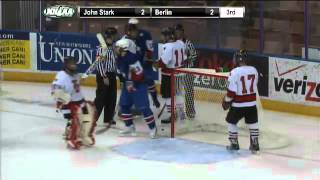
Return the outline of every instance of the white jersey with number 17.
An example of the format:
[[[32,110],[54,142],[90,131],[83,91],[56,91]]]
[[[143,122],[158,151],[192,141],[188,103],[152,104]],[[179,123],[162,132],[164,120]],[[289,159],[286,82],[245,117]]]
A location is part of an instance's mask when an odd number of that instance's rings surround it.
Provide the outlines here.
[[[186,59],[187,58],[185,46],[183,42],[179,40],[178,41],[166,43],[163,47],[163,51],[160,57],[161,61],[166,65],[166,68],[171,69],[173,69],[181,67]]]
[[[255,106],[256,104],[256,98],[258,79],[258,73],[255,67],[251,66],[241,66],[232,70],[228,79],[229,83],[227,96],[233,98],[232,105],[234,107],[246,107]]]

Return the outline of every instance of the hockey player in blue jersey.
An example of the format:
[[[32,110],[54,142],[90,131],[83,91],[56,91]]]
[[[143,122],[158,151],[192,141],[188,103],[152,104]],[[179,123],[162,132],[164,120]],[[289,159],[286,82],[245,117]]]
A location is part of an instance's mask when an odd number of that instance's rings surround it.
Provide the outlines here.
[[[135,127],[133,121],[133,116],[131,110],[133,104],[143,114],[144,118],[150,129],[150,137],[155,138],[157,130],[154,117],[152,112],[150,108],[148,96],[147,86],[145,82],[144,75],[144,70],[139,60],[138,55],[129,51],[129,48],[133,41],[129,39],[122,39],[116,42],[117,64],[118,70],[123,77],[124,81],[124,84],[122,88],[120,97],[121,117],[125,124],[126,128],[125,130],[120,132],[121,135],[128,136],[135,136]]]
[[[158,73],[153,70],[153,58],[152,60],[153,52],[153,43],[152,38],[150,33],[137,27],[138,21],[138,20],[134,18],[130,18],[128,24],[126,27],[126,35],[125,37],[130,39],[134,41],[136,45],[137,49],[137,53],[139,56],[140,61],[143,66],[144,70],[145,80],[148,86],[148,91],[150,94],[152,98],[154,105],[158,108],[160,107],[160,103],[157,97],[157,95],[156,86],[154,81],[157,74]]]

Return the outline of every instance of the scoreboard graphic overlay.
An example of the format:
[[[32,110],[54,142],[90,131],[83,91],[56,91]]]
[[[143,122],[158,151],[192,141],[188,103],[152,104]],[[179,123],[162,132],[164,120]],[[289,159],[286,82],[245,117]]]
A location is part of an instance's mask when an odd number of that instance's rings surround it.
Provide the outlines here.
[[[78,9],[79,17],[82,18],[133,18],[131,17],[140,18],[243,18],[245,14],[245,7],[90,7],[79,7]]]

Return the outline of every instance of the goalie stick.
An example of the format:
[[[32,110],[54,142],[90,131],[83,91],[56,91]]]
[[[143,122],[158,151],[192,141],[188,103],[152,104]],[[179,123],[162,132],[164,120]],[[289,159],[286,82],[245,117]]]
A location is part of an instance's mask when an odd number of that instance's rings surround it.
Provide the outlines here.
[[[93,62],[82,76],[81,78],[85,79],[85,77],[86,79],[89,75],[95,68],[99,62],[100,61],[96,58],[97,59]],[[100,44],[100,45],[103,49],[107,48],[107,45],[101,33],[97,33],[99,34],[96,34],[96,36]]]

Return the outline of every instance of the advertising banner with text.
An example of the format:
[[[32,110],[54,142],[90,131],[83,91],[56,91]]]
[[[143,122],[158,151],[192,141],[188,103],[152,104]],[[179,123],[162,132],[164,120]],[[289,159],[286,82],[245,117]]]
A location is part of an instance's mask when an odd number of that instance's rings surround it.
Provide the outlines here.
[[[73,56],[77,60],[78,68],[79,72],[83,72],[94,62],[96,55],[97,48],[99,44],[98,40],[94,34],[87,35],[68,33],[43,32],[45,33],[37,33],[37,60],[38,58],[37,67],[38,70],[55,71],[61,70],[64,56]]]
[[[291,103],[295,103],[307,105],[311,105],[320,106],[320,63],[296,60],[274,57],[269,57],[269,68],[270,72],[269,83],[269,95],[270,99],[278,100]]]
[[[2,68],[9,69],[29,69],[31,68],[30,47],[30,41],[29,32],[9,31],[0,30],[0,64]]]

